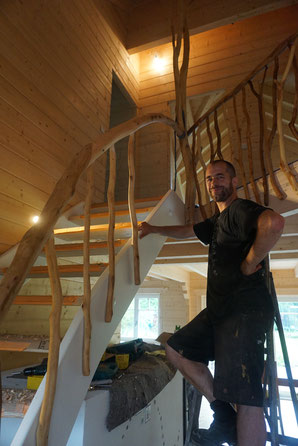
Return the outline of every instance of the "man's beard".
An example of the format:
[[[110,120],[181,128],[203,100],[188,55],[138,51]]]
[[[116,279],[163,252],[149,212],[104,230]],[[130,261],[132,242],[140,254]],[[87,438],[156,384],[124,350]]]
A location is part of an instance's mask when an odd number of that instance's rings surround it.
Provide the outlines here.
[[[210,194],[214,201],[217,202],[225,202],[233,193],[233,186],[231,181],[228,187],[220,186],[217,190],[215,189],[211,189]]]

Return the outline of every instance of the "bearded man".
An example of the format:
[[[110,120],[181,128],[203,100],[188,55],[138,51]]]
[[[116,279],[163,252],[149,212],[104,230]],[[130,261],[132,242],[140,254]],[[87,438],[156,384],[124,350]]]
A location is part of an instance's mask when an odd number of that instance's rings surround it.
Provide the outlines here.
[[[191,440],[194,445],[205,446],[219,446],[226,441],[229,445],[248,446],[264,446],[266,442],[266,432],[263,408],[262,376],[264,365],[264,346],[265,334],[273,323],[273,306],[265,281],[264,259],[282,234],[284,219],[277,213],[254,202],[238,198],[236,189],[238,182],[234,167],[230,162],[217,160],[209,164],[206,173],[206,184],[210,195],[217,204],[219,213],[201,223],[181,226],[152,226],[145,222],[139,225],[140,238],[152,233],[175,238],[188,238],[196,236],[205,244],[209,246],[207,292],[207,307],[189,323],[170,338],[166,347],[167,357],[194,386],[207,398],[214,413],[214,419],[208,430],[199,429],[194,433]],[[214,379],[208,368],[208,363],[215,359],[215,368]]]

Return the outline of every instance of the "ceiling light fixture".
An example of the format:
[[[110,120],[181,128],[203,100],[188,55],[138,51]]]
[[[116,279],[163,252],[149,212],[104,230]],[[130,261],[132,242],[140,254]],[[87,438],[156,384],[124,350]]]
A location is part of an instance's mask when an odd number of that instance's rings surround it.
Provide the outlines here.
[[[158,54],[155,54],[153,60],[153,66],[156,71],[162,72],[164,70],[165,66],[166,63],[164,58],[159,57]]]
[[[32,220],[34,224],[38,222],[39,220],[39,216],[35,215],[32,219]]]

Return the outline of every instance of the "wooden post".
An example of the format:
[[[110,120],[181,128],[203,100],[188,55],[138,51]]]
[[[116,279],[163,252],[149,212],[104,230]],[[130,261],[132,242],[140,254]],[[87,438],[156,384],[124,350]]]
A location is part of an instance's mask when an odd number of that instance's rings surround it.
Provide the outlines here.
[[[91,331],[92,330],[90,313],[91,297],[90,272],[89,273],[90,265],[90,251],[89,247],[90,241],[90,212],[92,201],[94,185],[94,164],[87,169],[87,194],[84,209],[84,234],[83,257],[84,261],[83,266],[84,293],[82,306],[84,317],[84,331],[83,354],[83,376],[90,376],[90,353]]]
[[[197,167],[196,156],[196,135],[195,130],[192,135],[193,136],[192,147],[192,164],[194,171],[194,176],[197,194],[200,212],[203,219],[204,221],[207,217],[207,215],[205,209],[203,205],[200,187],[197,175],[196,165]]]
[[[234,115],[236,126],[238,141],[238,158],[234,157],[237,162],[240,170],[242,180],[242,184],[244,189],[246,199],[250,198],[248,189],[247,184],[244,166],[243,162],[242,149],[242,142],[241,129],[239,125],[239,121],[238,117],[236,100],[236,96],[237,95],[233,96],[233,105]]]
[[[45,391],[40,414],[39,423],[37,430],[36,441],[36,446],[47,446],[48,442],[48,437],[51,417],[54,401],[57,377],[60,343],[60,321],[63,298],[59,276],[54,241],[53,236],[52,235],[45,247],[52,293],[52,310],[50,316],[50,334],[49,349],[47,369]]]
[[[248,150],[249,170],[250,177],[250,181],[254,194],[257,203],[261,204],[259,193],[257,186],[254,179],[253,159],[252,152],[252,147],[250,133],[251,132],[250,125],[250,119],[246,103],[246,92],[245,87],[243,87],[242,92],[242,102],[243,112],[246,119],[246,138]]]
[[[217,146],[216,153],[219,159],[222,160],[223,160],[223,158],[221,150],[221,134],[218,123],[218,114],[217,109],[215,109],[214,114],[214,125],[217,137]]]
[[[272,126],[271,131],[268,135],[265,112],[263,116],[265,127],[264,154],[265,156],[266,166],[269,173],[270,181],[275,194],[280,199],[284,199],[284,194],[283,192],[277,183],[273,169],[272,161],[271,156],[272,146],[277,127],[277,121],[276,123],[277,115],[277,103],[276,105],[277,97],[276,92],[277,88],[276,84],[278,73],[279,65],[278,61],[278,57],[275,57],[274,70],[273,76],[272,95],[272,103],[273,111]]]
[[[108,292],[107,297],[105,319],[106,322],[110,322],[112,320],[113,312],[114,290],[115,278],[115,247],[114,240],[115,218],[115,197],[114,197],[116,178],[116,157],[115,146],[113,145],[110,149],[109,155],[110,159],[109,175],[108,196],[109,221],[108,240],[109,264]]]
[[[298,96],[298,69],[296,56],[294,54],[293,61],[293,68],[295,79],[295,96],[293,108],[292,118],[289,124],[289,127],[292,133],[297,140],[298,142],[298,132],[295,126],[295,124],[297,116]]]
[[[283,172],[286,176],[294,191],[298,192],[298,185],[294,175],[291,171],[288,164],[286,157],[286,153],[283,133],[282,118],[282,113],[283,93],[284,85],[294,58],[297,40],[296,39],[291,48],[287,64],[283,74],[281,80],[276,82],[277,86],[277,93],[278,97],[277,104],[277,124],[279,141],[280,153],[280,166]]]
[[[202,153],[201,139],[200,130],[200,125],[197,130],[197,142],[196,147],[197,145],[197,151],[200,163],[203,170],[203,175],[204,189],[205,193],[206,207],[208,210],[208,217],[212,217],[212,211],[210,199],[207,189],[206,184],[205,177],[206,179],[206,166]]]
[[[215,156],[214,151],[213,139],[212,134],[210,128],[210,123],[209,114],[206,119],[206,123],[207,133],[209,139],[210,149],[210,162],[212,162],[213,161]]]
[[[176,16],[179,20],[179,22],[176,26],[177,34],[177,39],[173,24],[172,29],[173,65],[175,85],[176,97],[176,119],[180,128],[183,128],[184,132],[183,136],[179,137],[179,143],[185,167],[186,181],[185,204],[185,223],[194,223],[195,185],[194,170],[192,164],[192,157],[186,131],[187,127],[186,104],[186,83],[189,60],[189,49],[190,45],[189,40],[189,34],[186,21],[185,1],[177,0],[178,10]],[[183,36],[183,60],[180,70],[179,67],[179,58],[182,41]]]
[[[264,205],[267,206],[269,205],[269,191],[267,177],[265,168],[264,155],[264,121],[263,98],[263,89],[266,76],[267,72],[267,68],[266,66],[263,76],[261,84],[259,90],[259,94],[255,89],[251,80],[249,81],[249,85],[253,94],[256,96],[258,102],[259,118],[259,158],[262,174],[262,181],[264,193]]]
[[[129,173],[128,196],[128,200],[130,217],[132,228],[132,241],[134,257],[134,276],[135,284],[138,285],[141,283],[140,276],[140,263],[139,259],[138,238],[138,223],[136,214],[134,198],[135,182],[135,176],[134,153],[135,144],[134,146],[135,139],[133,134],[129,137],[128,152],[128,165]]]

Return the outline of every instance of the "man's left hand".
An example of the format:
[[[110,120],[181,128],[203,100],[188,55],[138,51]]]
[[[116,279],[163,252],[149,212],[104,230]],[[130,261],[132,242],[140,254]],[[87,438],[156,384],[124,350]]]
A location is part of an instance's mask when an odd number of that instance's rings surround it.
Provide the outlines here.
[[[245,258],[241,264],[241,268],[240,266],[241,271],[243,274],[248,276],[256,272],[262,268],[262,265],[260,264],[255,265],[251,264],[249,264]]]

